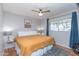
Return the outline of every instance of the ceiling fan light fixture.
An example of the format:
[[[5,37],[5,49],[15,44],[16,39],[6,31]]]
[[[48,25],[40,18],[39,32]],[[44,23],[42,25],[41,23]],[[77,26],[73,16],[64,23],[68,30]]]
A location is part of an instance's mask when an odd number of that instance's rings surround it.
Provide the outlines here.
[[[49,10],[38,9],[36,10],[32,10],[33,12],[37,12],[39,16],[43,16],[44,14],[42,13],[46,13],[51,11]]]
[[[42,14],[41,12],[37,15],[42,16],[43,16],[43,12]]]

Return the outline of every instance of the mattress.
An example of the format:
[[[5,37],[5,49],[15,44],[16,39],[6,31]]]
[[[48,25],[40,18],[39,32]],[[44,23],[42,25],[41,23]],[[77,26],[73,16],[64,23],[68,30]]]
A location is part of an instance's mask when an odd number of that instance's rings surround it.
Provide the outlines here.
[[[44,48],[49,46],[50,48],[52,44],[52,47],[54,43],[54,39],[50,37],[42,35],[31,35],[33,36],[28,36],[16,37],[16,42],[18,47],[20,51],[19,50],[20,53],[19,54],[24,56],[27,55],[27,56],[32,55],[32,53],[38,50],[41,51],[38,49],[42,49],[46,50]],[[34,54],[33,53],[33,55],[34,55]]]

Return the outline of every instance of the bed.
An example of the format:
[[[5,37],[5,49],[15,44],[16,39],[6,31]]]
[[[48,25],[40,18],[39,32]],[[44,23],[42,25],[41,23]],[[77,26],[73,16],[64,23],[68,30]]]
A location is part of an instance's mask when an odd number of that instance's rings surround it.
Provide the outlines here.
[[[19,55],[24,56],[38,56],[42,55],[53,47],[53,45],[55,42],[54,43],[54,38],[49,37],[44,35],[40,35],[36,34],[38,35],[32,35],[26,36],[28,35],[21,36],[17,36],[16,39],[16,50]]]

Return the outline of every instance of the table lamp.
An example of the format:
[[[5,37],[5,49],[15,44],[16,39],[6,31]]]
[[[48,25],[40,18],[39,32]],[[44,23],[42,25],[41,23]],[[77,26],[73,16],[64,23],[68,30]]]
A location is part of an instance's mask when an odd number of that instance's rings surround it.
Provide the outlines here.
[[[12,35],[12,31],[5,31],[4,34],[4,36],[8,36],[8,41],[10,41],[10,36]]]

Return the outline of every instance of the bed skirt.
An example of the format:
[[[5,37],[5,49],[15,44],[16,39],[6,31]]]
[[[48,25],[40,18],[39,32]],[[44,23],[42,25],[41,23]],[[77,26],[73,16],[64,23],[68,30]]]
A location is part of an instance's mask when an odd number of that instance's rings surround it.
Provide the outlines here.
[[[48,51],[54,46],[52,45],[48,45],[48,46],[37,50],[37,51],[32,52],[31,56],[41,56]],[[15,49],[17,53],[17,55],[21,56],[20,53],[20,49],[15,42]]]

